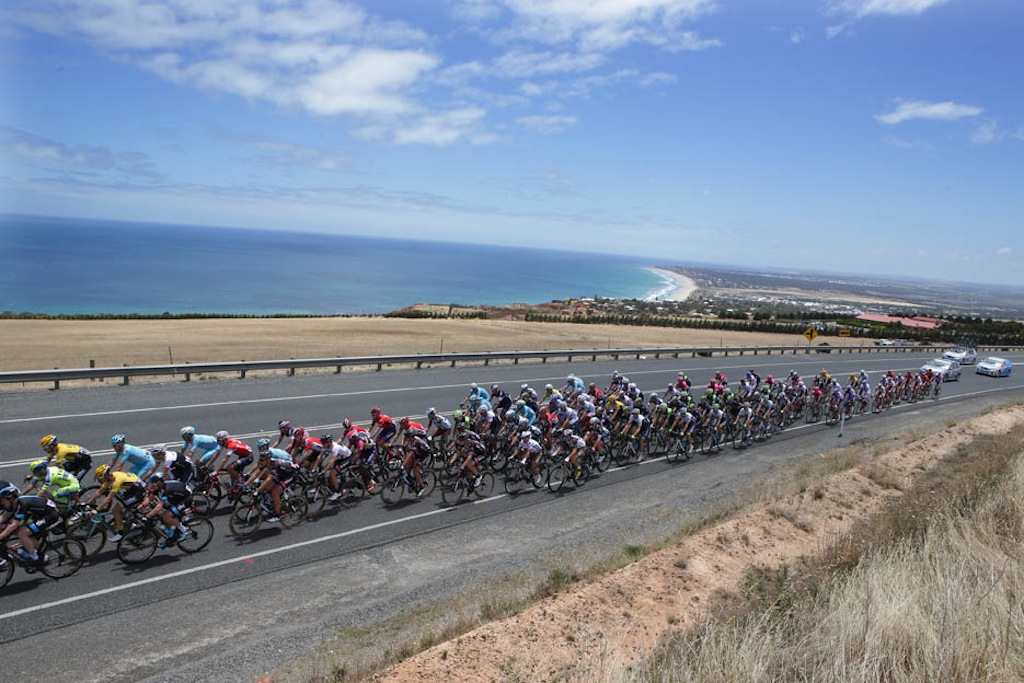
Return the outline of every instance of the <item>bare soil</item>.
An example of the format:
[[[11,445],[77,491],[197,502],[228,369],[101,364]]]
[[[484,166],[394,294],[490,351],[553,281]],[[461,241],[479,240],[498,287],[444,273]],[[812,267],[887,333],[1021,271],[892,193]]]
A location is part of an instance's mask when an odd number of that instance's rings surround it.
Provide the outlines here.
[[[755,567],[776,568],[815,554],[849,531],[856,521],[871,518],[889,499],[902,495],[918,477],[975,435],[1005,433],[1024,420],[1024,406],[982,416],[881,453],[871,462],[853,471],[840,473],[803,492],[749,510],[593,582],[578,584],[508,619],[492,623],[412,657],[374,678],[382,683],[432,683],[443,679],[470,682],[512,681],[592,681],[648,655],[659,640],[673,631],[685,630],[706,616],[705,607],[718,591],[739,591],[747,571]]]

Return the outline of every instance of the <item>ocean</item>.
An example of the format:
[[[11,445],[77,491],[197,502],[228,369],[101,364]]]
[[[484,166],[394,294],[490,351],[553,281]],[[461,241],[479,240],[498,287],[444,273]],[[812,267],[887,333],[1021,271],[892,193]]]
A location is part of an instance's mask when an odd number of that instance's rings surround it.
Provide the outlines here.
[[[276,231],[6,215],[0,213],[0,312],[49,314],[166,314],[297,315],[380,314],[418,303],[477,305],[534,304],[564,298],[604,297],[645,299],[665,296],[675,288],[675,283],[645,268],[656,264],[635,258],[561,251]]]

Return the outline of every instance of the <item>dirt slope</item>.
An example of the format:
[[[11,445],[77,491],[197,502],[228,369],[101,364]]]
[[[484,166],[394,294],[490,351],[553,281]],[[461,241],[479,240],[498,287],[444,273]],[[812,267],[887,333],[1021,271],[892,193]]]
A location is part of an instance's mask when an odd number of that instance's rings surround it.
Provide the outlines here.
[[[976,418],[879,455],[875,461],[856,470],[832,476],[821,487],[751,510],[722,524],[696,533],[680,545],[657,552],[626,568],[591,583],[580,584],[509,619],[487,625],[454,640],[439,645],[391,668],[375,680],[390,683],[432,683],[439,680],[459,680],[464,682],[593,680],[604,667],[631,663],[648,654],[661,636],[671,629],[685,629],[703,616],[704,606],[716,591],[738,589],[749,567],[777,567],[814,553],[851,529],[855,521],[868,518],[920,475],[977,433],[1003,433],[1024,420],[1024,406]]]

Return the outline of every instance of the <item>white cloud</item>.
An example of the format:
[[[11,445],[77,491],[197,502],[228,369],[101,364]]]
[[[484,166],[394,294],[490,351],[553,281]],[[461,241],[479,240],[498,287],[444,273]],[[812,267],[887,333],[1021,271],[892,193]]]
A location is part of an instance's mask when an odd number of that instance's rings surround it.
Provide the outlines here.
[[[112,150],[106,147],[93,145],[71,145],[35,135],[18,129],[0,126],[0,158],[27,165],[47,174],[52,174],[114,179],[119,182],[127,180],[155,183],[162,181],[164,177],[149,156],[141,152]]]
[[[932,8],[946,3],[951,0],[842,0],[835,7],[860,17],[875,15],[918,15]]]
[[[577,123],[577,118],[574,116],[550,115],[547,116],[541,115],[520,117],[517,122],[525,128],[544,134],[553,134],[562,132]]]
[[[42,32],[83,39],[115,56],[138,65],[176,83],[304,109],[317,114],[388,114],[419,109],[411,97],[412,86],[439,65],[441,59],[422,47],[429,39],[423,32],[404,23],[379,20],[352,4],[331,0],[233,0],[222,2],[191,0],[165,0],[159,3],[124,0],[60,0],[46,4],[22,3],[21,9],[9,13],[15,22]]]
[[[806,35],[803,29],[798,27],[790,32],[789,37],[789,42],[793,44],[800,44],[806,39]]]
[[[996,254],[1001,255],[1009,255],[1013,253],[1013,249],[1009,246],[1005,246],[1000,248],[996,251]]]
[[[995,121],[984,121],[977,126],[972,132],[969,137],[971,142],[978,145],[985,145],[997,142],[1003,138],[1005,134],[999,127]]]
[[[895,110],[889,113],[875,116],[875,119],[884,124],[893,125],[916,119],[947,121],[954,121],[962,118],[979,116],[985,109],[971,105],[959,104],[951,101],[939,102],[932,102],[920,100],[909,100],[900,102]]]

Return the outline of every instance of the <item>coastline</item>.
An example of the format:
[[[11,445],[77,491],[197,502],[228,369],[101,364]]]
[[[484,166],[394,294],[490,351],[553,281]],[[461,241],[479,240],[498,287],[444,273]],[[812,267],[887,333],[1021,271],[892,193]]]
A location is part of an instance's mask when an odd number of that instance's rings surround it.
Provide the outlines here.
[[[645,298],[650,301],[670,301],[679,302],[687,300],[698,288],[694,280],[678,272],[656,267],[645,267],[645,269],[661,277],[665,282],[665,287]]]

